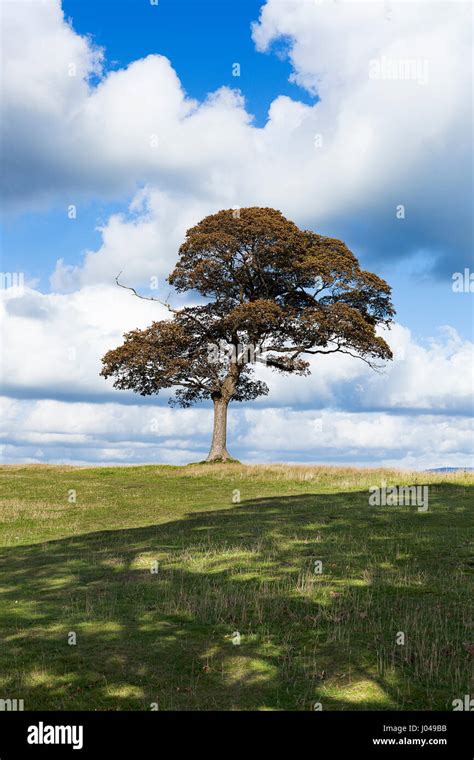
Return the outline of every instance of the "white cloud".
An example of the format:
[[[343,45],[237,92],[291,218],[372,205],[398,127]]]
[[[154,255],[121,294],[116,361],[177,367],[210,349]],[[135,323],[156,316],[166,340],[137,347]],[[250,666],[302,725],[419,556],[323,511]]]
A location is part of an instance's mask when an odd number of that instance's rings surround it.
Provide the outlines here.
[[[87,254],[84,266],[70,271],[67,260],[58,266],[54,282],[67,287],[104,280],[112,257],[126,257],[122,236],[132,245],[130,267],[143,281],[157,268],[163,267],[162,251],[172,250],[188,219],[231,205],[272,205],[300,223],[315,226],[328,233],[350,237],[354,244],[375,254],[398,256],[430,248],[462,263],[469,244],[470,227],[464,210],[471,190],[468,165],[471,119],[468,99],[470,67],[469,7],[462,3],[395,3],[386,19],[384,3],[316,3],[303,0],[268,0],[253,34],[259,50],[286,36],[296,81],[322,98],[313,108],[286,97],[277,97],[270,106],[266,127],[253,127],[240,93],[223,88],[200,103],[187,97],[170,62],[158,53],[132,63],[127,68],[105,74],[95,87],[88,82],[88,74],[100,71],[100,54],[65,23],[55,0],[40,3],[5,4],[5,83],[4,92],[5,198],[9,207],[20,209],[42,202],[80,203],[81,197],[102,194],[121,198],[148,183],[151,201],[143,207],[143,220],[114,216],[105,227],[103,247]],[[390,81],[368,77],[372,59],[399,61],[415,59],[428,62],[428,79],[423,85],[417,80]],[[406,206],[406,218],[402,223],[394,217],[397,204]],[[69,76],[69,63],[77,65],[76,77]],[[319,134],[323,142],[318,148],[314,140]]]
[[[380,371],[376,373],[359,360],[343,355],[310,358],[312,373],[310,377],[296,377],[277,375],[268,369],[261,370],[261,375],[270,387],[270,402],[296,406],[329,406],[361,411],[379,409],[386,409],[396,412],[404,410],[425,411],[468,414],[472,413],[474,382],[474,343],[461,338],[455,330],[448,328],[441,329],[438,336],[422,345],[416,342],[408,328],[395,323],[390,331],[385,331],[384,336],[392,349],[395,358]],[[268,401],[265,397],[255,403],[267,405]]]
[[[229,450],[246,461],[309,461],[333,464],[344,463],[422,468],[441,466],[473,466],[473,419],[423,415],[415,417],[372,413],[360,414],[330,410],[312,410],[296,411],[287,408],[249,409],[235,405],[230,415]],[[183,410],[115,404],[68,403],[48,400],[23,402],[4,398],[0,400],[5,429],[2,456],[4,462],[51,461],[76,464],[151,463],[184,463],[203,460],[209,447],[212,423],[210,409],[200,408]]]
[[[278,457],[285,460],[335,463],[352,462],[356,465],[374,465],[422,468],[431,468],[439,466],[472,466],[474,461],[474,423],[472,419],[422,415],[414,417],[407,415],[392,416],[384,413],[358,414],[331,410],[317,411],[295,411],[291,409],[268,409],[263,411],[249,410],[245,411],[246,431],[240,437],[238,442],[250,455],[254,461],[274,461]],[[294,435],[289,435],[289,430],[298,432]]]
[[[81,398],[94,396],[99,397],[112,392],[111,383],[99,377],[101,356],[109,349],[121,343],[123,333],[138,326],[145,327],[155,319],[168,318],[169,312],[159,304],[134,298],[130,293],[115,287],[105,287],[95,285],[67,295],[45,294],[27,289],[21,297],[7,290],[1,293],[3,359],[2,382],[13,394],[38,396]]]
[[[469,245],[470,235],[467,219],[472,186],[463,164],[468,154],[472,121],[469,98],[464,95],[472,88],[471,52],[472,38],[469,3],[400,2],[396,3],[346,1],[341,3],[285,0],[268,0],[262,9],[260,22],[252,28],[258,50],[268,51],[274,43],[286,38],[295,82],[322,97],[315,109],[313,125],[327,143],[318,161],[308,162],[302,184],[324,178],[324,194],[330,205],[322,212],[336,219],[343,208],[364,218],[364,234],[377,227],[383,214],[391,215],[396,204],[405,204],[413,238],[418,238],[419,248],[450,246],[453,252],[458,244]],[[389,66],[414,75],[410,79],[370,78],[372,61],[383,63],[382,76]],[[452,187],[459,200],[457,218],[463,217],[464,228],[455,232],[448,213],[447,186]],[[446,238],[447,234],[457,236],[452,247]],[[459,179],[463,188],[454,190]],[[416,76],[419,69],[427,77]],[[404,234],[398,227],[398,238]]]
[[[131,405],[124,406],[118,403],[75,403],[50,400],[19,400],[0,396],[0,408],[2,412],[2,459],[3,463],[30,461],[80,464],[147,463],[159,462],[180,464],[191,461],[199,461],[204,457],[212,426],[212,420],[208,410],[202,409],[183,410],[166,407]]]
[[[474,374],[474,344],[467,340],[463,340],[453,328],[447,327],[442,328],[437,338],[431,339],[427,345],[419,345],[413,340],[409,330],[397,325],[390,335],[394,338],[388,337],[397,358],[385,376],[365,375],[366,388],[361,390],[370,401],[378,398],[378,404],[392,410],[403,409],[421,409],[472,414],[473,408]],[[366,406],[366,402],[362,399],[362,407]]]
[[[3,382],[11,395],[84,399],[107,397],[128,404],[134,396],[130,393],[114,391],[111,382],[99,376],[102,354],[121,343],[123,333],[131,329],[147,327],[153,320],[170,318],[170,314],[164,306],[137,298],[115,286],[90,285],[70,294],[44,294],[28,288],[21,297],[7,290],[2,292]],[[438,337],[425,345],[416,342],[407,328],[397,324],[385,335],[396,357],[380,374],[375,374],[362,361],[345,356],[312,357],[312,376],[304,378],[279,375],[257,364],[257,372],[269,384],[271,405],[328,406],[361,411],[379,409],[433,411],[468,414],[472,406],[474,345],[449,328],[442,330]],[[269,404],[264,397],[257,404]]]

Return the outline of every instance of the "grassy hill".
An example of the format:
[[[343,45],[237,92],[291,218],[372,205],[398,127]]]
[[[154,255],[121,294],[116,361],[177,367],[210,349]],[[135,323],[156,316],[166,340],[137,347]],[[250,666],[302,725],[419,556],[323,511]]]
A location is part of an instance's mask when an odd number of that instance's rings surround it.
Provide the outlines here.
[[[149,710],[153,702],[162,710],[311,710],[319,702],[324,710],[384,709],[451,709],[452,700],[469,693],[474,634],[472,626],[474,474],[401,473],[392,471],[285,466],[245,466],[236,464],[216,466],[104,468],[17,466],[0,468],[2,505],[0,509],[0,698],[24,699],[26,710]],[[404,506],[373,507],[368,504],[368,486],[380,485],[383,477],[390,484],[430,483],[428,513]],[[405,645],[395,643],[400,632],[405,634]],[[69,633],[76,633],[76,645],[68,644]],[[315,572],[319,560],[323,571]]]

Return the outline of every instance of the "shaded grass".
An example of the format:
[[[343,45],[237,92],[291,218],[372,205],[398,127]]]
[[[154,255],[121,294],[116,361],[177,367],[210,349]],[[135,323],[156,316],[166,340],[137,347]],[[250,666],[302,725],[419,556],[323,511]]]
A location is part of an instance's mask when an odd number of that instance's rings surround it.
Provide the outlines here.
[[[0,565],[0,698],[24,698],[26,710],[132,709],[148,710],[153,702],[162,710],[253,709],[309,710],[318,702],[326,709],[451,709],[452,700],[471,692],[473,552],[472,538],[474,477],[468,474],[414,474],[391,471],[285,466],[246,466],[233,464],[180,467],[86,468],[23,466],[1,468]],[[369,507],[367,488],[384,478],[390,484],[430,483],[430,511],[420,514],[415,507]],[[68,633],[76,633],[77,645],[68,645]],[[405,645],[396,644],[397,634],[405,633]],[[322,562],[322,574],[315,573],[316,561]],[[232,644],[239,632],[240,645]]]

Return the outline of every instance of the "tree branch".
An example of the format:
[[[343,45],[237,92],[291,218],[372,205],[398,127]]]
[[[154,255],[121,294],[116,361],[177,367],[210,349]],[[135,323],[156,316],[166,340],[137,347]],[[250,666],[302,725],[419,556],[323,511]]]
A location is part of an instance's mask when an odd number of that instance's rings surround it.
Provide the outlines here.
[[[296,359],[301,354],[308,354],[312,355],[321,354],[332,354],[338,352],[349,355],[354,358],[359,359],[368,365],[368,366],[375,371],[379,371],[383,369],[383,365],[378,365],[361,355],[354,353],[348,349],[343,347],[338,344],[336,348],[327,350],[320,349],[312,350],[303,346],[297,347],[283,347],[279,348],[275,347],[270,347],[266,348],[266,351],[274,351],[278,353],[293,352],[293,355],[289,358]]]
[[[199,325],[201,329],[208,337],[212,337],[206,328],[197,317],[189,312],[186,312],[186,307],[179,309],[174,309],[167,301],[163,301],[157,298],[149,296],[144,296],[138,293],[133,287],[124,285],[119,282],[119,278],[122,273],[122,270],[115,278],[116,284],[120,287],[128,290],[132,292],[132,294],[141,299],[156,302],[164,306],[173,314],[184,314]]]
[[[147,300],[156,302],[164,306],[171,312],[175,314],[180,313],[184,310],[183,309],[179,310],[173,309],[169,303],[161,300],[154,297],[148,296],[144,296],[138,293],[133,287],[124,285],[119,282],[119,278],[122,273],[122,270],[115,278],[116,283],[120,288],[126,289],[130,291],[137,297],[143,300]]]

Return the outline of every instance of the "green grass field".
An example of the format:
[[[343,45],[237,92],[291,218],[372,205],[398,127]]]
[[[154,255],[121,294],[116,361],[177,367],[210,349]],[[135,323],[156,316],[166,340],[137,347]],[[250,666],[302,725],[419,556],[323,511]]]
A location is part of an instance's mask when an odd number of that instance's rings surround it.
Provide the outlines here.
[[[404,474],[394,471],[285,466],[245,466],[239,464],[184,467],[78,468],[39,466],[1,467],[0,549],[0,699],[24,699],[25,710],[150,710],[153,703],[161,710],[312,710],[317,702],[326,710],[452,710],[452,700],[472,692],[473,614],[473,475]],[[383,477],[390,484],[430,483],[428,513],[406,506],[369,507],[367,487],[380,484]],[[76,645],[67,643],[70,632],[76,633]],[[316,573],[316,561],[322,561],[322,573]]]

